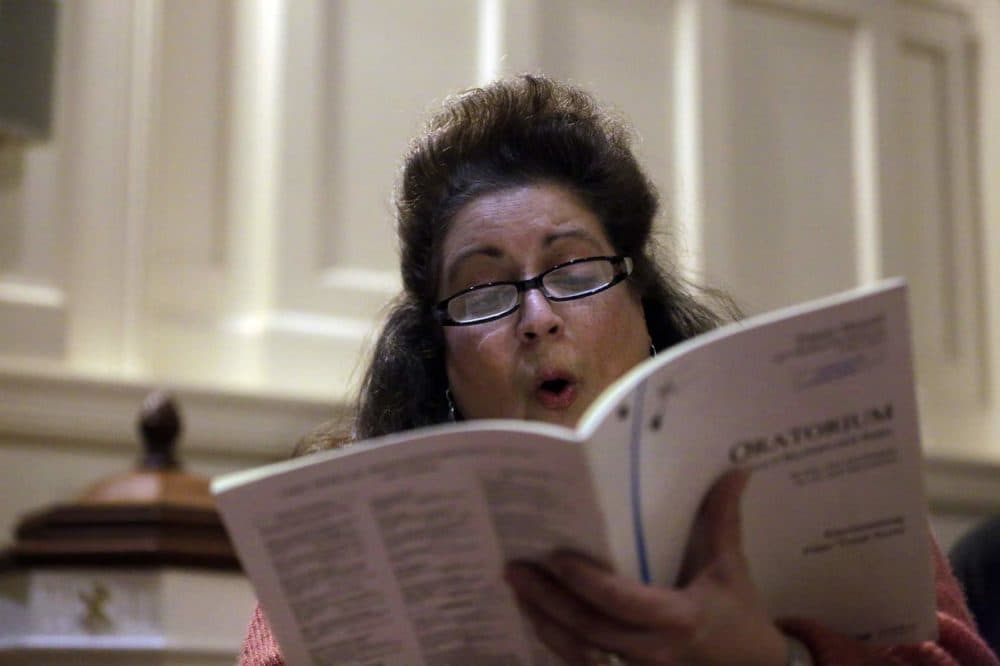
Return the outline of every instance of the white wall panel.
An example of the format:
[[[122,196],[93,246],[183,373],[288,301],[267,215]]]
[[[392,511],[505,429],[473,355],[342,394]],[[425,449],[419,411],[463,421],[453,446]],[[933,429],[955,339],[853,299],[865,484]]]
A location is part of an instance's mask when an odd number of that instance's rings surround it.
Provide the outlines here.
[[[276,188],[268,264],[272,282],[250,318],[259,380],[285,390],[342,395],[355,375],[365,345],[387,302],[399,290],[395,234],[390,199],[401,156],[431,104],[431,99],[476,83],[479,6],[461,1],[425,3],[346,0],[339,2],[293,2],[285,6],[280,70],[277,153],[272,175]]]
[[[222,269],[226,256],[226,206],[228,191],[228,166],[225,159],[228,152],[232,54],[232,3],[207,0],[176,0],[163,4],[160,31],[161,45],[158,100],[161,105],[154,122],[158,143],[156,159],[157,171],[152,192],[149,244],[156,250],[151,259],[156,270],[167,271],[189,266],[203,270]],[[154,298],[170,301],[173,291],[166,285],[156,285],[152,285]]]
[[[253,376],[254,365],[246,359],[248,348],[244,341],[226,334],[224,324],[242,304],[233,297],[232,283],[238,279],[230,236],[240,210],[234,210],[233,142],[236,129],[234,90],[236,12],[247,4],[210,0],[181,0],[177,2],[156,2],[152,5],[151,48],[153,53],[148,82],[150,102],[149,127],[148,203],[144,223],[141,319],[136,326],[146,370],[155,377],[210,382],[212,377],[226,377],[225,384],[243,384]]]
[[[510,34],[507,39],[507,50],[515,53],[510,59],[520,67],[504,67],[506,72],[536,71],[583,86],[626,118],[636,132],[638,140],[636,147],[641,161],[660,191],[668,211],[673,195],[673,88],[675,3],[649,0],[625,3],[609,3],[598,0],[548,0],[537,4],[534,30],[528,34],[538,42],[529,46],[518,35]],[[522,49],[537,61],[516,54]]]
[[[13,155],[4,149],[7,174],[0,185],[7,251],[5,264],[0,270],[0,354],[34,357],[59,362],[72,369],[132,372],[138,363],[133,326],[139,306],[141,242],[135,232],[142,226],[142,191],[147,162],[143,148],[148,111],[142,91],[147,79],[147,51],[142,50],[143,22],[151,3],[82,2],[61,4],[56,56],[55,131],[48,143]]]
[[[894,270],[906,275],[911,285],[911,304],[918,375],[928,447],[936,452],[968,450],[974,435],[991,400],[988,388],[989,357],[984,341],[986,296],[981,255],[981,223],[974,200],[977,175],[972,147],[976,137],[975,112],[975,84],[969,74],[975,72],[975,52],[967,48],[968,30],[963,16],[916,6],[904,6],[896,39],[899,101],[897,173],[901,214],[887,231]]]
[[[153,143],[146,242],[143,309],[145,353],[149,370],[156,375],[183,376],[185,368],[196,368],[205,373],[224,373],[231,377],[236,362],[210,332],[234,307],[225,288],[233,260],[227,242],[230,220],[230,176],[229,153],[231,133],[234,4],[215,1],[183,0],[159,4],[159,62],[152,81],[157,102],[151,119]]]
[[[36,284],[61,284],[64,280],[54,248],[59,247],[61,209],[57,201],[47,195],[62,185],[59,175],[60,152],[57,143],[51,142],[46,144],[8,145],[0,147],[0,274],[17,276]]]
[[[66,326],[64,275],[62,264],[64,243],[61,238],[65,229],[56,199],[47,194],[60,188],[58,148],[51,144],[38,147],[0,146],[0,323],[0,349],[4,355],[56,359],[63,359],[65,352]]]
[[[948,128],[946,121],[945,57],[941,50],[912,44],[904,44],[902,69],[905,113],[902,118],[904,158],[899,162],[906,178],[902,232],[896,240],[903,264],[897,268],[908,275],[913,293],[912,315],[921,333],[917,348],[919,355],[942,352],[951,358],[957,353],[955,279],[955,263],[953,255],[954,217],[952,213],[947,161]]]
[[[322,239],[321,267],[357,267],[396,271],[396,255],[392,241],[392,217],[387,204],[401,155],[432,100],[475,83],[476,69],[478,5],[464,0],[418,2],[395,0],[375,3],[356,0],[326,5],[322,91],[324,95],[323,118],[327,127],[324,138],[327,181],[325,214],[320,219]]]
[[[67,339],[66,292],[69,226],[67,222],[64,196],[67,185],[64,170],[67,137],[66,124],[69,115],[66,102],[70,97],[68,73],[72,63],[68,53],[70,47],[66,33],[72,19],[71,10],[63,10],[57,36],[56,75],[53,79],[53,135],[45,144],[0,144],[0,356],[29,357],[62,360],[65,356]]]
[[[856,25],[839,17],[794,10],[794,3],[782,3],[783,7],[733,2],[728,10],[728,113],[731,148],[729,155],[730,218],[717,228],[704,228],[705,271],[709,280],[730,289],[748,311],[760,311],[853,286],[857,274],[852,102]]]
[[[460,0],[433,3],[344,1],[340,2],[300,2],[289,4],[282,133],[280,219],[281,233],[277,236],[279,269],[276,306],[282,309],[357,319],[373,319],[390,295],[398,289],[395,234],[390,198],[401,157],[427,111],[446,94],[475,84],[477,68],[478,5]]]
[[[67,62],[69,84],[66,105],[66,187],[64,212],[71,229],[66,241],[71,244],[68,279],[68,360],[72,368],[85,371],[130,374],[139,370],[144,362],[138,344],[138,324],[141,299],[146,188],[149,172],[150,73],[154,55],[149,22],[155,5],[151,3],[88,2],[72,4],[74,20],[68,33]]]

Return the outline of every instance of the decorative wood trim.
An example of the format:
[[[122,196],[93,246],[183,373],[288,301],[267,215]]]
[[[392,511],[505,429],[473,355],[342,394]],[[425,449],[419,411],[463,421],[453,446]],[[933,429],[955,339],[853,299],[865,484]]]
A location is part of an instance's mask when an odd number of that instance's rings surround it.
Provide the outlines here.
[[[62,443],[86,442],[138,449],[137,421],[141,404],[148,393],[159,387],[170,391],[177,397],[183,423],[182,446],[186,454],[232,455],[273,460],[288,456],[297,439],[323,422],[343,413],[345,405],[311,399],[156,383],[150,381],[68,374],[64,371],[0,367],[0,437],[16,437],[45,442],[55,441]]]

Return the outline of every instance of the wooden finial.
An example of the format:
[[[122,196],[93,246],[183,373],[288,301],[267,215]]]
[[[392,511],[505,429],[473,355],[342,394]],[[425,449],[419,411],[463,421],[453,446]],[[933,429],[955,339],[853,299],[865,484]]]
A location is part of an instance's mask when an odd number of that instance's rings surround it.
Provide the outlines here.
[[[108,566],[178,565],[235,569],[240,567],[215,507],[207,479],[181,470],[176,448],[183,425],[175,399],[167,392],[157,391],[148,395],[143,402],[138,421],[143,447],[139,468],[120,473],[95,483],[73,502],[57,505],[28,514],[17,524],[15,544],[8,550],[7,559],[17,566],[32,566],[40,564],[64,564]],[[99,599],[99,591],[95,591],[92,599]],[[100,617],[92,618],[99,625]],[[5,554],[0,553],[0,565]]]
[[[144,470],[158,470],[177,469],[179,465],[176,455],[176,444],[182,429],[180,415],[174,399],[168,392],[157,391],[148,395],[144,400],[140,414],[139,428],[143,443],[143,457],[139,467]]]

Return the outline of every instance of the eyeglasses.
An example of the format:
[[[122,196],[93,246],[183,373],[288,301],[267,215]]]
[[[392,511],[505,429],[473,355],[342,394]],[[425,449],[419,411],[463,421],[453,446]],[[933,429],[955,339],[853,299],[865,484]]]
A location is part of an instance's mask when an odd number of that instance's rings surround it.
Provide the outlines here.
[[[540,289],[547,299],[554,302],[571,300],[586,297],[603,291],[626,279],[633,272],[632,258],[620,256],[597,256],[577,259],[554,266],[534,277],[520,281],[508,281],[487,283],[473,286],[447,298],[437,304],[436,313],[441,324],[451,326],[479,324],[495,320],[514,312],[520,306],[521,294],[530,289]]]

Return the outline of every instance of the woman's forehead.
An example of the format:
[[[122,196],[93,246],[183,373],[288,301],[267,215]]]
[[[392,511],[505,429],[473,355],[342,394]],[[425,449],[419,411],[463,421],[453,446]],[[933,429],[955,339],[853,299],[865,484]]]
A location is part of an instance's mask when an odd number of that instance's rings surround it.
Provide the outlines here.
[[[610,250],[610,245],[598,217],[565,187],[552,184],[536,184],[510,188],[485,194],[475,198],[460,209],[453,218],[442,246],[442,256],[447,265],[478,246],[490,246],[497,250],[524,250],[552,244],[564,239],[575,239],[595,246],[595,250]]]

